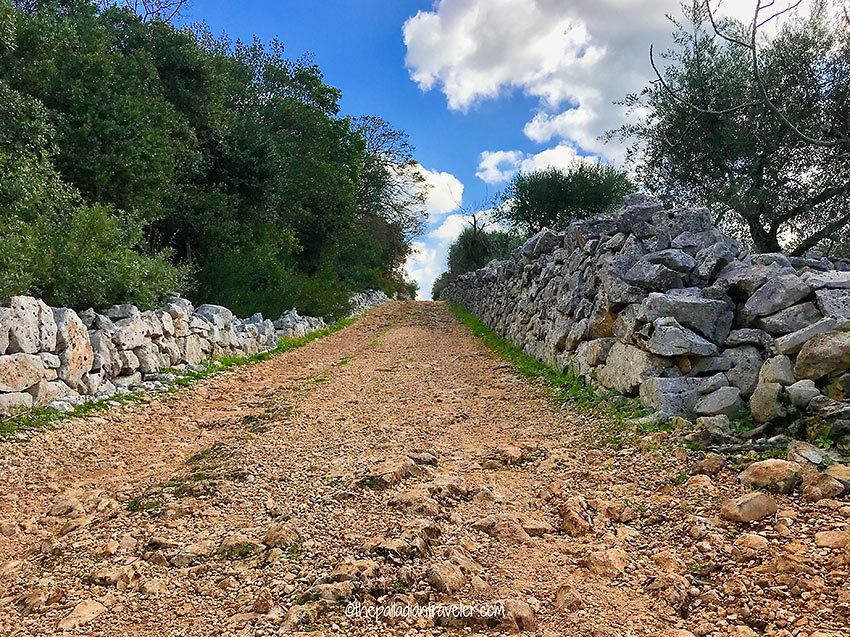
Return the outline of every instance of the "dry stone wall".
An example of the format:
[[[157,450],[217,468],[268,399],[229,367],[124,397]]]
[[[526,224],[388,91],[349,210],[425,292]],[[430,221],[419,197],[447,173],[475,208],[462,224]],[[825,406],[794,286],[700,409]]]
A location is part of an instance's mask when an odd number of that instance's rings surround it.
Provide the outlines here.
[[[175,377],[164,369],[191,370],[213,358],[228,355],[251,355],[274,348],[280,338],[305,335],[325,327],[324,319],[299,315],[294,308],[273,322],[258,313],[247,319],[239,319],[226,307],[206,304],[195,309],[190,301],[173,294],[164,307],[155,311],[141,311],[133,305],[115,305],[100,313],[90,309],[78,313],[66,308],[52,308],[39,299],[23,296],[10,297],[0,304],[0,415],[12,415],[38,405],[66,411],[87,400],[108,398],[117,392],[164,389]],[[390,300],[383,292],[370,291],[352,296],[353,315]]]
[[[819,428],[834,440],[850,438],[850,378],[850,261],[828,259],[813,250],[800,259],[779,254],[744,254],[738,242],[718,231],[706,209],[689,208],[665,210],[656,199],[632,194],[617,213],[574,223],[565,232],[541,231],[504,261],[495,261],[448,284],[442,297],[463,305],[528,355],[628,396],[636,396],[659,417],[712,418],[733,417],[747,405],[758,422],[790,427],[794,435]]]

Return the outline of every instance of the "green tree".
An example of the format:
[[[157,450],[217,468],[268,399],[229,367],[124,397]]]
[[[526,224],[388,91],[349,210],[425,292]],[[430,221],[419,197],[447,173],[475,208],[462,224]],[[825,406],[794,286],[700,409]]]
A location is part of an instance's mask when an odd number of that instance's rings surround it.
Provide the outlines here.
[[[501,197],[501,205],[497,207],[497,214],[500,219],[528,236],[544,228],[562,229],[568,226],[572,221],[615,208],[621,203],[624,196],[634,191],[634,187],[625,172],[609,165],[598,163],[575,162],[568,170],[553,168],[516,174]]]
[[[413,157],[414,149],[405,133],[394,129],[383,119],[373,116],[365,116],[353,120],[353,126],[364,140],[365,146],[357,189],[357,221],[352,231],[353,235],[345,260],[347,264],[346,276],[357,288],[368,287],[382,289],[389,294],[406,291],[409,283],[404,280],[403,265],[411,250],[411,241],[423,232],[426,220],[425,203],[427,188],[423,174]]]
[[[659,72],[658,81],[625,101],[627,105],[647,116],[613,133],[636,142],[628,154],[646,188],[674,201],[712,207],[724,227],[763,253],[786,249],[797,256],[816,246],[834,251],[842,246],[850,218],[850,55],[850,29],[837,23],[826,2],[814,2],[808,15],[770,15],[769,3],[757,9],[749,26],[730,20],[716,21],[704,0],[698,0],[686,13],[686,24],[676,24],[675,47],[663,55],[667,65]],[[759,31],[766,22],[783,19],[777,34],[769,39]]]
[[[50,304],[75,307],[102,306],[122,299],[148,308],[162,299],[166,293],[183,285],[186,271],[172,266],[168,251],[150,255],[143,241],[143,223],[128,215],[118,216],[109,206],[85,204],[77,189],[64,182],[52,163],[57,151],[55,130],[49,120],[49,112],[38,100],[19,94],[0,78],[0,100],[4,115],[0,120],[0,237],[0,296],[31,294],[42,297]]]

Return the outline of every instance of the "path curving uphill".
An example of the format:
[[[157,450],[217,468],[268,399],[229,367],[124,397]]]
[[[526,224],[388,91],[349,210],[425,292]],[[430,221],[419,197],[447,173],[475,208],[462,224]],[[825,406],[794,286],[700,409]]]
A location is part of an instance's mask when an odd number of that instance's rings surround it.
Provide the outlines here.
[[[0,444],[0,633],[12,635],[86,634],[97,635],[272,635],[296,633],[334,635],[430,635],[527,630],[542,635],[745,635],[756,634],[835,635],[850,619],[846,583],[850,553],[845,503],[811,505],[775,494],[779,513],[752,523],[724,522],[718,517],[723,500],[748,493],[730,470],[687,480],[695,456],[649,436],[636,448],[612,450],[599,446],[600,421],[549,401],[543,385],[520,376],[484,348],[440,303],[389,303],[373,310],[351,327],[274,358],[221,374],[175,394],[94,418],[68,421],[25,442]],[[475,605],[471,616],[382,620],[345,615],[349,602]],[[500,617],[484,616],[496,604]]]

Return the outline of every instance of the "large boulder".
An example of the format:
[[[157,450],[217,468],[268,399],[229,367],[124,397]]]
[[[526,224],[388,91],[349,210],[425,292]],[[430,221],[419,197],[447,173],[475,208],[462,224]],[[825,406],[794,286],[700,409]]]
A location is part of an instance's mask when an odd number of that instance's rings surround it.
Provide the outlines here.
[[[65,308],[53,309],[53,313],[57,327],[56,344],[60,360],[60,365],[57,376],[72,388],[76,389],[80,384],[83,375],[92,369],[94,354],[88,335],[88,332],[84,324],[74,311]]]
[[[605,387],[612,388],[625,395],[635,395],[645,380],[654,376],[658,376],[667,368],[671,366],[670,360],[657,356],[631,345],[615,342],[608,353],[605,365],[596,370],[596,379]]]
[[[836,331],[830,331],[813,337],[804,344],[797,358],[794,370],[794,376],[798,379],[806,379],[817,380],[833,372],[847,370],[850,365],[850,332]]]
[[[0,356],[0,392],[21,392],[34,385],[44,378],[45,370],[41,358],[32,354],[17,353],[8,355]]]
[[[685,355],[708,356],[716,355],[718,351],[715,345],[692,331],[683,327],[673,317],[665,317],[654,320],[654,329],[652,335],[646,343],[646,350],[661,356],[680,356]]]
[[[808,302],[792,306],[774,314],[757,319],[754,323],[757,327],[773,334],[788,334],[805,328],[817,322],[823,317],[813,302]]]
[[[657,377],[648,379],[640,385],[640,398],[645,406],[655,412],[659,411],[670,417],[680,416],[690,419],[694,417],[696,406],[702,395],[708,393],[728,384],[725,378],[721,373],[713,377],[706,378],[680,377],[676,378]]]
[[[811,287],[800,277],[795,274],[787,273],[767,280],[746,302],[744,308],[750,316],[761,317],[774,314],[791,306],[802,300],[812,292]]]
[[[695,331],[715,344],[722,345],[730,331],[733,320],[731,305],[722,300],[705,298],[699,288],[685,288],[678,290],[672,290],[664,294],[658,293],[650,293],[643,302],[638,313],[639,318],[647,322],[652,322],[659,318],[672,317],[681,325]]]

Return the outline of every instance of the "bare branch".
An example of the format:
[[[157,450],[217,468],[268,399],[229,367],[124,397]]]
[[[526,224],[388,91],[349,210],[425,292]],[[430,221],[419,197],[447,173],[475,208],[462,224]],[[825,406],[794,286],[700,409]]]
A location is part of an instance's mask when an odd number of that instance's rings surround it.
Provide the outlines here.
[[[802,0],[797,0],[796,2],[790,5],[784,9],[775,13],[768,18],[760,22],[757,26],[757,28],[760,28],[774,19],[792,10],[797,8],[802,2]],[[768,8],[774,4],[773,0],[769,4],[762,7],[764,9]]]

